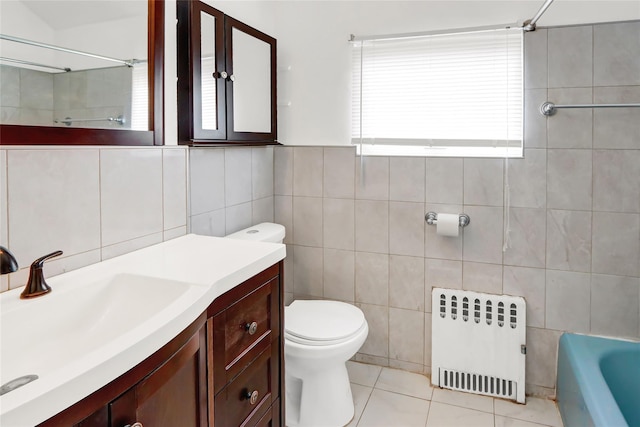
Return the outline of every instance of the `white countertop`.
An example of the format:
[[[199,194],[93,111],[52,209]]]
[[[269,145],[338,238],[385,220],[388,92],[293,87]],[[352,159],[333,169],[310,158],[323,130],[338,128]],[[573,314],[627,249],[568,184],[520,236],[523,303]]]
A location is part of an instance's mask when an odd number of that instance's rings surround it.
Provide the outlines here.
[[[64,301],[67,295],[82,294],[82,290],[104,278],[120,274],[141,276],[190,284],[189,292],[177,299],[170,308],[130,326],[126,333],[111,340],[99,341],[98,347],[47,370],[44,362],[40,372],[31,372],[40,378],[0,397],[0,423],[3,427],[32,426],[44,421],[102,387],[144,360],[176,336],[197,318],[217,297],[284,258],[286,254],[285,245],[200,236],[191,234],[67,273],[47,279],[54,292],[31,300],[19,300],[20,288],[0,294],[0,315],[10,317],[28,304],[45,304],[47,299],[58,293],[57,300]],[[21,325],[13,321],[0,324],[0,361],[2,365],[0,376],[2,384],[28,372],[12,372],[2,361],[11,359],[12,345],[3,345],[2,341],[21,329]],[[39,359],[46,359],[48,354],[20,354],[24,359],[33,358],[35,367]],[[47,318],[24,320],[32,323],[47,322]],[[78,310],[82,308],[69,304],[61,310]],[[59,331],[68,340],[73,331]],[[71,336],[71,340],[82,340],[83,336]],[[42,314],[46,317],[56,314]]]

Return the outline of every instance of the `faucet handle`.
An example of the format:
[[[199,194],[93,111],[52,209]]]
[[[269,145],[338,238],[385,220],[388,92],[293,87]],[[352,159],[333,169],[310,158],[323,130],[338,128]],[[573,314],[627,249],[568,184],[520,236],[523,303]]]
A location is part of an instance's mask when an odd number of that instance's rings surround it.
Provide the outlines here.
[[[42,268],[45,261],[51,258],[59,256],[63,254],[64,253],[60,250],[59,250],[43,256],[37,259],[31,264],[31,268]]]
[[[29,277],[26,285],[20,296],[21,299],[31,298],[43,295],[51,291],[51,287],[46,284],[43,272],[43,265],[45,261],[51,258],[59,256],[64,253],[59,250],[43,256],[37,259],[31,264]]]

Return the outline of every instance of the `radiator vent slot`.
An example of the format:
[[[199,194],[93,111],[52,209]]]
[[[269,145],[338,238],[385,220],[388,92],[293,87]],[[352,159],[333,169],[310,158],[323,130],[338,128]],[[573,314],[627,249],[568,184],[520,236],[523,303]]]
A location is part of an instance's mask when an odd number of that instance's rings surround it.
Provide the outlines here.
[[[524,404],[525,368],[525,355],[521,350],[526,344],[526,306],[523,298],[504,295],[496,295],[451,289],[434,288],[432,295],[433,306],[440,308],[432,312],[432,382],[433,386],[515,400]]]

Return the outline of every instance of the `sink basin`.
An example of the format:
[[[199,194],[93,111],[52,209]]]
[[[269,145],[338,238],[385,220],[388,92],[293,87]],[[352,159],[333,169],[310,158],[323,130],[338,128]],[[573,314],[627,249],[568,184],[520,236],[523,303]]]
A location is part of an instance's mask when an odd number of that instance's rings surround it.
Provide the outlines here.
[[[202,310],[189,314],[189,308],[207,292],[206,286],[192,284],[140,275],[122,273],[89,283],[81,276],[73,276],[63,284],[57,284],[54,277],[49,281],[53,289],[50,294],[30,300],[18,300],[19,289],[0,296],[0,386],[25,375],[38,375],[37,379],[7,393],[0,398],[0,420],[6,421],[7,412],[26,402],[30,404],[49,393],[62,393],[61,387],[79,382],[96,382],[98,389],[100,384],[96,379],[118,360],[124,360],[129,369],[153,353],[143,349],[146,342],[152,341],[154,351],[178,333],[171,325],[179,316],[186,317],[189,324]],[[73,388],[63,392],[73,395]]]

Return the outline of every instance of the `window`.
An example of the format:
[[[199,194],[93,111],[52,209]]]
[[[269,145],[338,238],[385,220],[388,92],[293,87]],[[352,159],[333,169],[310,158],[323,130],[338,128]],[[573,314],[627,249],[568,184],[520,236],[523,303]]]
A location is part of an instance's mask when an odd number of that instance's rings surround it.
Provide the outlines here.
[[[352,143],[357,144],[360,153],[367,155],[411,155],[497,157],[522,157],[523,111],[523,33],[521,28],[388,38],[353,42],[352,93]]]

